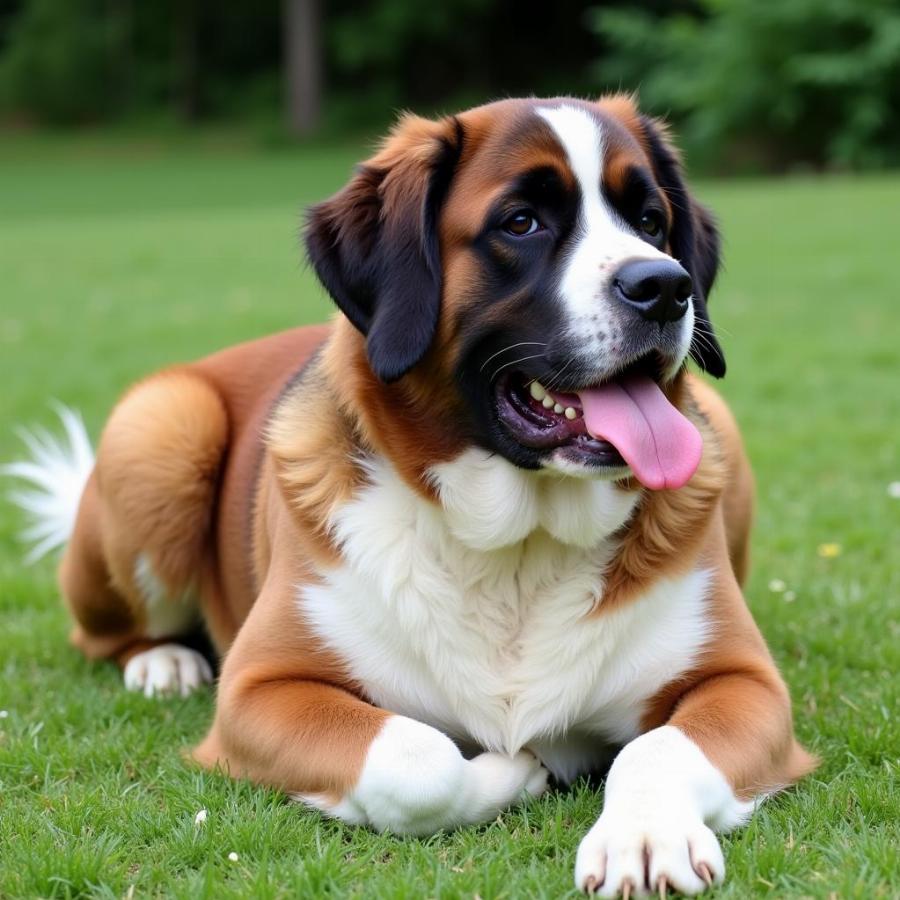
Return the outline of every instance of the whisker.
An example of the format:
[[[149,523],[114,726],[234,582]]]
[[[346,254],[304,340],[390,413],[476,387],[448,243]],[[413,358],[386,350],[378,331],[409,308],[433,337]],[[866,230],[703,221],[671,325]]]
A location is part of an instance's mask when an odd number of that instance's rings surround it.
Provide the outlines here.
[[[714,336],[711,330],[706,330],[701,327],[695,327],[695,336],[702,340],[711,351],[715,352]]]
[[[708,337],[702,330],[695,327],[691,340],[691,345],[696,341],[706,347],[711,349],[711,345]]]
[[[709,338],[699,331],[695,331],[691,341],[691,348],[693,349],[695,342],[695,340],[700,349],[708,349],[710,353],[715,353],[716,351]]]
[[[723,325],[716,323],[716,330],[730,337],[733,337],[733,332],[729,329]],[[711,324],[707,329],[711,334],[712,330]]]
[[[734,336],[730,329],[717,324],[716,331],[730,338]],[[703,329],[708,336],[713,336],[713,331],[711,327],[706,327],[701,323],[695,321],[695,327]]]
[[[576,354],[572,354],[562,368],[553,375],[545,387],[551,389],[559,384],[566,370],[576,358]]]
[[[522,341],[503,348],[496,352],[486,359],[480,369],[482,372],[492,360],[498,356],[510,350],[527,345],[535,345],[546,346],[546,342],[528,341]]]
[[[528,360],[543,357],[543,353],[535,354],[510,361],[500,366],[491,376],[490,381],[493,382],[502,370],[510,366],[515,365]]]

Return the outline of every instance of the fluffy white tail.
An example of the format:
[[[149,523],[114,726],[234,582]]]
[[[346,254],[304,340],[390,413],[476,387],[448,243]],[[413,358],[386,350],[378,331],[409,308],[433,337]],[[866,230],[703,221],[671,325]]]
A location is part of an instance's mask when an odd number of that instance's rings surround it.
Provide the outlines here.
[[[57,438],[44,428],[18,429],[19,434],[29,451],[29,459],[0,466],[0,473],[19,479],[31,487],[10,491],[9,498],[24,511],[30,520],[22,535],[23,539],[32,546],[26,557],[28,563],[34,562],[52,550],[62,547],[72,534],[82,492],[94,465],[94,455],[84,423],[79,413],[61,404],[54,404],[66,434]]]

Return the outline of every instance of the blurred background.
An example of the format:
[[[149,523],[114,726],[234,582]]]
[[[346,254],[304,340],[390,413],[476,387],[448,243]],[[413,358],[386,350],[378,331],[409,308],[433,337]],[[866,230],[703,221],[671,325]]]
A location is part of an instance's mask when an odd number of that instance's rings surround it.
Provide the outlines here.
[[[445,112],[508,94],[588,93],[617,88],[638,89],[645,108],[672,119],[695,170],[738,172],[881,167],[900,163],[900,5],[894,0],[692,0],[602,3],[597,0],[444,0],[434,3],[401,0],[258,0],[254,3],[201,0],[0,0],[0,115],[7,128],[167,127],[191,129],[222,122],[271,142],[377,129],[400,107]]]

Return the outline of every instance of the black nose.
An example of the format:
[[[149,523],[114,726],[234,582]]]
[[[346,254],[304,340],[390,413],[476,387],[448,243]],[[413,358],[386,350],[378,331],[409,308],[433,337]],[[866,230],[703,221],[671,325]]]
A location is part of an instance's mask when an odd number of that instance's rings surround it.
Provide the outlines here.
[[[638,311],[642,317],[662,324],[678,320],[685,314],[692,291],[691,277],[681,265],[673,260],[641,260],[627,262],[620,267],[613,280],[614,290],[620,300]]]

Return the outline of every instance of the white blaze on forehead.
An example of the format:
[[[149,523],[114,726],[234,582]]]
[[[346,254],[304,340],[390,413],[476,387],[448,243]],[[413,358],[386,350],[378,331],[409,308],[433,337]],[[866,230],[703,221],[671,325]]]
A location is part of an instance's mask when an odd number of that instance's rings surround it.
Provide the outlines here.
[[[547,121],[556,134],[567,154],[571,168],[579,182],[586,205],[594,200],[599,201],[599,193],[602,176],[602,162],[604,143],[598,122],[584,110],[573,106],[562,105],[554,108],[541,108],[537,110],[538,114]]]
[[[571,169],[578,183],[582,198],[575,244],[560,284],[561,295],[572,318],[571,327],[580,327],[579,318],[599,315],[599,325],[610,318],[608,309],[603,308],[613,300],[600,294],[608,278],[623,261],[636,258],[652,259],[669,257],[643,240],[609,207],[602,194],[602,183],[605,142],[600,122],[582,108],[565,104],[552,108],[539,108],[535,111],[550,125],[566,154]]]

